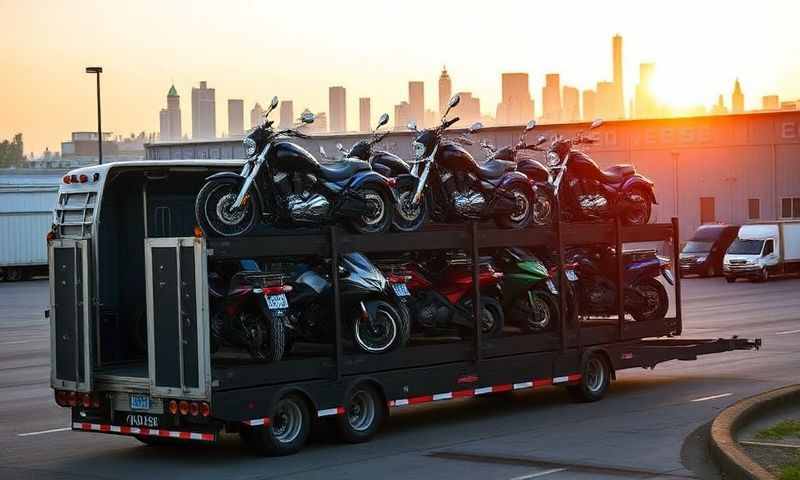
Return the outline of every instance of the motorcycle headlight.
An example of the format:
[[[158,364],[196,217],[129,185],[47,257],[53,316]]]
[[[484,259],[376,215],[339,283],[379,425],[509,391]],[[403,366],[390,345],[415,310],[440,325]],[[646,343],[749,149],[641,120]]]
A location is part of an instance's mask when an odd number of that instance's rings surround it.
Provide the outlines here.
[[[547,153],[546,158],[548,166],[553,167],[557,166],[560,162],[560,158],[558,154],[553,151],[551,151]]]
[[[426,149],[425,145],[423,143],[414,141],[413,144],[412,143],[415,159],[415,160],[419,160],[422,159],[425,153]]]
[[[245,152],[246,156],[251,157],[249,156],[253,156],[256,152],[256,142],[252,139],[246,136],[243,140],[243,145]]]

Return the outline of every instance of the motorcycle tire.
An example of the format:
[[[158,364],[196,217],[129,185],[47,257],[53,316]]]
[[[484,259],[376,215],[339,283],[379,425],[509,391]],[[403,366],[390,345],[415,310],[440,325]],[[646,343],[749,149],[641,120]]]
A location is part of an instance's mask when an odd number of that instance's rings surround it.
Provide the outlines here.
[[[500,335],[504,327],[505,318],[502,307],[498,300],[491,296],[481,295],[481,334],[486,337],[495,337]],[[473,299],[468,296],[463,298],[459,303],[461,307],[467,309],[472,312]],[[462,338],[467,338],[471,336],[473,329],[465,327],[459,326],[458,330]]]
[[[363,302],[369,314],[366,318],[360,308],[355,310],[352,325],[354,344],[362,353],[380,354],[405,345],[408,340],[408,333],[409,329],[406,317],[391,303],[381,299],[374,299]]]
[[[649,193],[641,188],[632,188],[630,191],[626,192],[623,203],[622,218],[623,225],[643,225],[648,223],[652,212],[652,206]]]
[[[551,192],[541,187],[535,194],[533,205],[532,223],[539,226],[548,225],[553,222],[553,216],[555,212],[555,198]]]
[[[400,232],[413,232],[421,230],[429,217],[431,202],[429,190],[424,190],[420,201],[415,209],[410,206],[411,199],[413,199],[418,183],[417,178],[406,177],[398,179],[395,189],[398,200],[392,223],[393,229]]]
[[[666,316],[669,305],[669,301],[667,292],[665,288],[660,282],[653,278],[648,278],[641,280],[638,284],[631,287],[636,290],[644,297],[648,298],[648,309],[644,310],[639,308],[633,308],[629,310],[635,321],[648,321],[661,320]],[[649,305],[650,301],[656,302],[653,306]]]
[[[356,233],[363,234],[367,234],[384,233],[391,227],[393,218],[394,208],[394,203],[390,193],[385,189],[379,186],[367,183],[358,188],[358,192],[365,196],[367,201],[371,208],[376,210],[368,215],[364,215],[350,220],[349,225]]]
[[[529,195],[520,186],[512,185],[508,191],[514,195],[517,208],[512,213],[499,215],[495,216],[495,223],[499,228],[508,229],[523,229],[529,226],[533,217],[533,202]]]
[[[239,192],[242,182],[234,179],[219,179],[205,183],[198,194],[195,203],[195,214],[197,223],[207,236],[218,237],[234,237],[246,235],[254,226],[260,215],[257,199],[253,195],[249,196],[247,202],[240,212],[231,212],[228,207],[233,204]]]
[[[265,357],[268,362],[276,362],[281,360],[286,352],[287,338],[286,326],[281,318],[274,318],[268,321],[269,325],[267,325],[268,329],[264,345],[266,353]]]
[[[556,299],[551,293],[533,288],[531,292],[534,304],[532,309],[526,292],[513,302],[512,310],[517,313],[516,317],[518,325],[525,333],[534,333],[543,331],[558,323],[560,319],[558,303]]]

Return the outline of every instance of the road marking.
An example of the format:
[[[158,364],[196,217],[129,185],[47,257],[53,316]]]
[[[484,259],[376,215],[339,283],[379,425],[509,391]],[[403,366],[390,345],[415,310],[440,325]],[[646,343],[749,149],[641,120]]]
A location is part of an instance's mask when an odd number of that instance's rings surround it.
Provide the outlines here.
[[[22,344],[38,342],[42,340],[21,340],[19,341],[14,341],[0,342],[0,345]]]
[[[700,402],[704,401],[717,399],[727,397],[732,395],[732,393],[725,393],[721,394],[715,395],[704,397],[703,397],[691,400],[691,402]]]
[[[544,471],[526,475],[514,477],[509,480],[525,480],[533,478],[542,477],[554,473],[562,472],[567,470],[567,468],[556,468]]]
[[[776,335],[784,335],[791,334],[800,333],[800,329],[796,330],[792,330],[788,331],[777,332]]]
[[[740,443],[750,445],[761,446],[776,447],[789,448],[800,449],[800,445],[794,444],[786,444],[769,442],[747,441],[740,441]]]
[[[59,432],[72,430],[72,428],[70,427],[63,427],[65,428],[60,428],[47,430],[43,431],[33,432],[17,434],[17,436],[23,437],[30,436],[45,434]]]

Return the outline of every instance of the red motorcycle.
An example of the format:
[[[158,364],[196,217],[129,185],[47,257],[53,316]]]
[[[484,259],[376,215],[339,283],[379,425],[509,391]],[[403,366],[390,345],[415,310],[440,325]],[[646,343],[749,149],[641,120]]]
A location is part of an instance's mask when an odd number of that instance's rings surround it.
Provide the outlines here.
[[[464,255],[436,256],[427,261],[416,261],[404,263],[400,265],[382,265],[387,279],[397,295],[402,301],[412,321],[412,329],[414,333],[434,336],[451,334],[455,329],[461,337],[469,337],[474,328],[473,301],[474,287],[471,260]],[[497,336],[502,332],[504,321],[503,309],[499,301],[501,282],[504,274],[495,270],[487,259],[481,262],[479,276],[479,285],[481,293],[481,333],[486,336]]]

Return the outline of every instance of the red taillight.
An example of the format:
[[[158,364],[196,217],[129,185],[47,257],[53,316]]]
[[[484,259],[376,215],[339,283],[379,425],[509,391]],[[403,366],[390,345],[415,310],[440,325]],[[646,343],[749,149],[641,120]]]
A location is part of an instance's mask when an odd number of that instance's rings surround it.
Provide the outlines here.
[[[76,406],[78,402],[78,398],[76,392],[68,392],[67,395],[67,402],[70,407],[72,407]]]
[[[274,295],[283,293],[287,293],[292,291],[293,287],[289,285],[285,285],[281,286],[264,287],[262,290],[265,295]]]
[[[209,404],[205,402],[201,402],[200,407],[200,414],[204,417],[208,417],[210,414],[210,408]]]
[[[92,395],[88,393],[85,393],[81,395],[81,402],[83,407],[86,408],[90,408],[92,404]]]
[[[70,183],[78,183],[79,181],[78,176],[74,174],[70,176]]]
[[[68,406],[67,392],[59,390],[55,392],[55,400],[58,406],[64,407]]]
[[[87,183],[88,181],[89,180],[87,175],[82,174],[82,175],[79,176],[79,179],[80,183]]]
[[[64,184],[70,184],[71,182],[71,177],[69,175],[65,175],[62,180]]]
[[[100,399],[99,395],[92,395],[92,407],[95,408],[99,408],[100,406]]]
[[[171,400],[168,404],[168,409],[170,413],[174,415],[177,414],[178,410],[178,402],[175,400]]]
[[[181,415],[186,415],[189,413],[190,405],[189,407],[189,402],[182,399],[179,403],[179,411]]]
[[[190,412],[192,416],[196,416],[200,413],[200,408],[197,402],[191,402],[190,407]]]
[[[387,279],[388,283],[405,283],[411,280],[412,276],[408,275],[388,274]]]
[[[194,226],[193,230],[193,234],[195,238],[202,238],[204,235],[204,233],[200,226]]]

